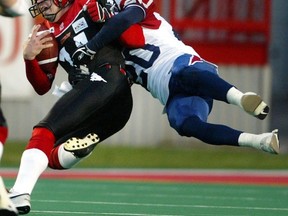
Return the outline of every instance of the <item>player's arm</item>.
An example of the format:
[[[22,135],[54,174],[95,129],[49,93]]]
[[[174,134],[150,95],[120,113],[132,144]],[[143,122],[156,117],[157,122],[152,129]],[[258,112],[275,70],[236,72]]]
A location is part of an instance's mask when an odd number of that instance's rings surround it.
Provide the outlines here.
[[[39,65],[37,59],[36,61],[36,57],[42,50],[43,49],[51,47],[53,44],[49,43],[49,41],[53,39],[49,37],[45,37],[50,33],[48,32],[41,34],[37,36],[37,33],[40,27],[40,25],[35,25],[32,30],[31,36],[30,36],[24,44],[23,57],[25,61],[26,72],[26,76],[28,80],[31,84],[36,92],[40,95],[47,93],[50,89],[55,76],[57,67],[52,69],[49,71],[43,71]]]
[[[25,1],[26,0],[0,0],[0,15],[1,15],[9,17],[14,17],[23,15],[27,13],[28,9],[28,7]]]
[[[132,7],[132,6],[122,11],[118,14],[107,20],[100,31],[87,43],[87,47],[92,50],[97,51],[114,40],[118,39],[121,35],[123,33],[131,26],[134,24],[141,22],[145,17],[145,13],[143,11],[140,7]]]
[[[145,18],[146,14],[144,10],[140,7],[136,6],[131,6],[126,8],[122,11],[116,15],[106,20],[105,23],[101,29],[85,46],[78,49],[72,56],[73,60],[76,65],[86,64],[92,59],[96,52],[113,41],[117,39],[130,27],[134,24],[141,22]]]
[[[55,76],[56,70],[52,70],[48,73],[45,73],[40,67],[36,59],[32,60],[25,60],[26,76],[28,80],[33,87],[36,93],[40,95],[44,95],[46,93],[50,90]]]

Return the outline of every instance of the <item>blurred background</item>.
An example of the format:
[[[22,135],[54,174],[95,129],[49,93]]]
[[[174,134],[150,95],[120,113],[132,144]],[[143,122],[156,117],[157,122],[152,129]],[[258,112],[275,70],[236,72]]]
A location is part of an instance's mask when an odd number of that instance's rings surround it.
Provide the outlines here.
[[[281,154],[286,154],[288,147],[288,90],[287,86],[288,78],[287,70],[288,66],[288,1],[283,0],[154,0],[160,13],[171,23],[184,41],[195,49],[205,59],[218,65],[220,75],[244,92],[249,91],[258,92],[270,105],[271,113],[267,119],[261,121],[246,114],[236,107],[222,103],[216,102],[209,120],[211,122],[224,124],[246,132],[259,133],[266,132],[278,128],[281,142]],[[32,17],[28,16],[15,19],[0,18],[0,69],[2,88],[2,107],[9,126],[9,141],[20,141],[26,143],[30,136],[33,126],[43,118],[57,99],[50,92],[43,96],[38,96],[26,80],[24,64],[22,57],[22,43],[29,34],[33,24]],[[166,116],[162,114],[163,108],[157,100],[153,99],[145,89],[133,85],[134,107],[131,118],[125,128],[117,134],[106,140],[104,145],[119,146],[152,146],[168,146],[198,148],[203,144],[192,138],[180,137],[169,125]],[[66,74],[60,67],[54,85],[60,85],[62,81],[66,79]]]

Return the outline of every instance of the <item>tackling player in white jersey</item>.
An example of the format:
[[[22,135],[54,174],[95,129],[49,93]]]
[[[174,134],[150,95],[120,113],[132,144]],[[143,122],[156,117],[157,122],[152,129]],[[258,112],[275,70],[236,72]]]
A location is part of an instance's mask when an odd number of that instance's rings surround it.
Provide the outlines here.
[[[81,52],[76,51],[74,57],[74,61],[78,63],[87,63],[91,56],[84,53],[95,53],[106,44],[114,39],[119,38],[121,43],[125,46],[123,53],[126,63],[126,69],[131,73],[134,82],[140,84],[145,88],[165,106],[170,125],[182,136],[194,137],[213,145],[220,145],[243,146],[251,147],[275,154],[279,154],[279,142],[277,134],[278,130],[275,130],[269,133],[257,134],[248,133],[234,129],[224,125],[207,123],[207,119],[213,105],[213,100],[217,100],[238,106],[248,113],[260,119],[264,119],[269,112],[269,108],[259,95],[251,92],[243,93],[234,86],[219,77],[217,66],[206,61],[198,55],[192,47],[186,45],[175,35],[171,25],[155,11],[155,5],[153,0],[90,0],[95,2],[94,7],[88,7],[90,14],[94,13],[97,20],[97,12],[102,10],[101,5],[115,14],[112,18],[108,18],[100,32],[95,35],[85,46],[81,47]]]

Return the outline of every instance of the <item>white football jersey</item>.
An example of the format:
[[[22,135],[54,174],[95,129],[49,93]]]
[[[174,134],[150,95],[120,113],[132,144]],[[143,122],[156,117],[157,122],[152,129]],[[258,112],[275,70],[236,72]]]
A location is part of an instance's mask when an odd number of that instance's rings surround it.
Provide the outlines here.
[[[186,45],[176,37],[171,25],[162,17],[158,13],[154,12],[154,5],[152,0],[116,0],[120,9],[125,9],[125,7],[134,6],[141,7],[146,14],[146,18],[139,24],[142,30],[134,32],[136,39],[143,40],[143,44],[141,48],[127,49],[123,52],[128,71],[133,75],[135,81],[145,87],[154,97],[159,99],[162,104],[165,105],[167,101],[169,94],[168,86],[171,75],[170,71],[176,58],[184,54],[190,54],[199,56],[192,47]],[[131,42],[133,40],[126,40]]]

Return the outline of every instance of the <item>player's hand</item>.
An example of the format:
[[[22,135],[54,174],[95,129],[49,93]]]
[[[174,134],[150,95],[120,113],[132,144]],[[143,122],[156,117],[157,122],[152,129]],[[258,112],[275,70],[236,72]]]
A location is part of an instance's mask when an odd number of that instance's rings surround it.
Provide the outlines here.
[[[42,50],[43,49],[48,48],[53,46],[53,44],[48,42],[51,41],[52,41],[52,37],[45,37],[51,33],[48,31],[41,34],[37,34],[38,30],[40,29],[41,25],[34,25],[32,29],[32,31],[31,35],[29,35],[28,39],[24,42],[23,56],[25,60],[33,60]]]
[[[112,13],[108,11],[108,9],[104,7],[101,6],[98,2],[98,0],[92,0],[88,2],[87,6],[87,10],[91,18],[94,22],[106,22],[104,21],[112,16]]]
[[[96,53],[95,51],[91,50],[85,45],[80,47],[72,54],[72,56],[73,64],[77,66],[82,65],[87,65],[94,57]]]
[[[71,85],[74,86],[79,82],[86,78],[90,77],[90,74],[88,70],[84,70],[80,68],[82,67],[74,67],[69,71],[68,76],[68,80]]]

